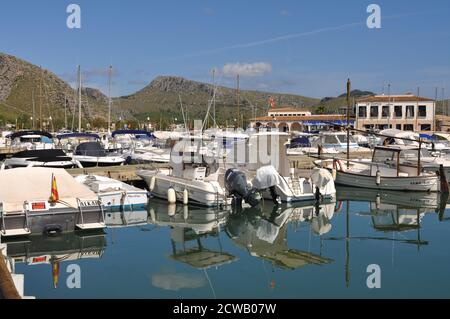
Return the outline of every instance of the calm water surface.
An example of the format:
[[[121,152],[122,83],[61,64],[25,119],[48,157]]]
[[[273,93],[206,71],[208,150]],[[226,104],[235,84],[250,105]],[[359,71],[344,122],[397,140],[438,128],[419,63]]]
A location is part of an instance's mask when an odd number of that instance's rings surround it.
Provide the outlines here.
[[[434,194],[388,193],[339,187],[337,202],[314,207],[314,203],[276,207],[267,202],[262,209],[244,209],[240,211],[222,212],[200,208],[169,207],[163,202],[151,199],[148,211],[108,214],[107,223],[111,226],[102,233],[85,233],[65,234],[55,237],[33,236],[27,240],[7,242],[8,255],[15,263],[15,272],[25,274],[24,294],[38,298],[348,298],[439,298],[450,298],[450,278],[446,271],[450,258],[450,223],[446,221],[450,208],[445,210],[447,201]],[[367,289],[367,267],[372,263],[381,267],[381,289]],[[81,289],[67,289],[67,267],[71,264],[78,264],[81,270]]]

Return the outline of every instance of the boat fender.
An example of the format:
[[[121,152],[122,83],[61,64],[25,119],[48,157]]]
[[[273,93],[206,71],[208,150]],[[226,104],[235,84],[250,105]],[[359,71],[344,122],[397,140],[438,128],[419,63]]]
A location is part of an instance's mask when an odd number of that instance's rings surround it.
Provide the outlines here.
[[[151,220],[154,224],[156,221],[156,214],[154,208],[151,207],[149,210],[150,221]]]
[[[381,183],[381,174],[379,170],[377,170],[376,173],[376,183],[378,187]]]
[[[184,189],[183,194],[183,203],[184,205],[188,205],[189,199],[189,194],[187,190],[188,189]]]
[[[175,215],[176,211],[176,204],[169,204],[168,207],[168,216],[172,216],[171,217]]]
[[[169,204],[175,204],[176,202],[176,193],[174,189],[175,188],[170,187],[167,191],[167,199]]]
[[[186,222],[187,218],[188,220],[189,214],[188,206],[184,206],[183,211],[183,217]]]
[[[381,202],[380,196],[381,195],[377,194],[375,203],[376,205],[376,209],[379,209]]]
[[[154,176],[152,176],[150,180],[149,186],[149,190],[152,192],[154,190],[156,182],[156,177]]]
[[[343,171],[343,166],[341,161],[339,160],[334,160],[333,163],[333,168],[340,171]]]
[[[323,199],[323,197],[318,186],[316,186],[315,189],[315,198],[316,202],[321,202]]]
[[[439,168],[438,174],[440,181],[440,191],[443,193],[448,194],[449,192],[449,190],[448,183],[443,165],[441,164]]]
[[[336,168],[333,168],[332,171],[332,177],[334,181],[336,180],[337,172]]]
[[[271,193],[272,200],[275,205],[277,205],[281,204],[281,200],[276,191],[275,186],[271,186],[270,188],[269,186],[270,195]]]

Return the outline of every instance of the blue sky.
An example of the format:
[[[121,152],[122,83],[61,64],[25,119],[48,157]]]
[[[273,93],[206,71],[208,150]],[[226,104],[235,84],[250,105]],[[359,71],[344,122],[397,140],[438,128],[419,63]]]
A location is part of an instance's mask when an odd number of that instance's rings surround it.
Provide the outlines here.
[[[199,81],[210,81],[212,68],[218,69],[217,79],[222,85],[233,86],[235,81],[231,75],[233,70],[244,67],[241,83],[243,88],[292,93],[316,97],[333,96],[344,92],[347,77],[351,78],[353,87],[381,92],[384,84],[390,83],[393,93],[416,92],[419,85],[423,94],[434,97],[435,87],[444,87],[450,93],[450,0],[389,0],[307,1],[243,0],[211,1],[201,0],[129,1],[81,0],[63,1],[49,0],[33,1],[15,0],[1,3],[0,12],[0,51],[17,56],[48,69],[72,83],[79,63],[85,73],[85,85],[106,89],[106,71],[110,63],[115,69],[113,96],[132,93],[142,88],[158,75],[176,75]],[[71,2],[81,5],[82,28],[78,30],[66,28],[66,8]],[[382,29],[367,29],[367,6],[373,2],[381,6]]]

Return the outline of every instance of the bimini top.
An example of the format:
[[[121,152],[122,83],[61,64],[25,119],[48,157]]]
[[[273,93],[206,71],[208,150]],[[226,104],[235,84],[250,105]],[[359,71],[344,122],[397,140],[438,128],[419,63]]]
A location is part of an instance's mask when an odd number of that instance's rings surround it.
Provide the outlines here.
[[[53,175],[56,180],[60,201],[71,207],[78,208],[77,198],[85,200],[97,200],[97,195],[84,185],[77,182],[66,170],[62,169],[35,167],[31,168],[19,168],[4,170],[0,170],[0,198],[3,205],[3,209],[6,213],[10,212],[23,211],[23,206],[25,201],[43,200],[48,200],[50,195]]]
[[[7,138],[14,139],[26,136],[42,136],[46,137],[50,139],[53,139],[53,135],[47,132],[34,130],[28,130],[26,131],[21,131],[13,133],[7,136]]]
[[[308,136],[298,136],[300,137],[293,138],[290,143],[289,148],[307,147],[311,147],[311,143]]]
[[[59,139],[78,138],[85,138],[100,139],[99,135],[98,134],[90,133],[67,133],[65,134],[61,134],[57,135],[58,140]]]
[[[102,157],[106,156],[106,152],[102,146],[99,142],[86,142],[78,145],[75,151],[75,155],[89,156],[98,157]]]
[[[127,135],[125,134],[134,135],[144,135],[150,138],[155,138],[155,136],[150,132],[142,130],[133,130],[129,129],[131,130],[117,130],[112,132],[112,137],[114,137],[118,135]]]

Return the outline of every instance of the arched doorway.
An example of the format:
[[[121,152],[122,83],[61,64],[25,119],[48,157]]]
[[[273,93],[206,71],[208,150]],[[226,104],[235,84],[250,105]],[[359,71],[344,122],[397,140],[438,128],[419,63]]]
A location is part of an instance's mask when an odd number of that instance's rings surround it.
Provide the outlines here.
[[[301,132],[303,131],[302,126],[299,122],[295,122],[291,124],[290,130],[291,132],[298,131],[296,132]]]
[[[280,132],[289,132],[289,127],[287,123],[286,122],[282,122],[278,124],[278,128]]]

